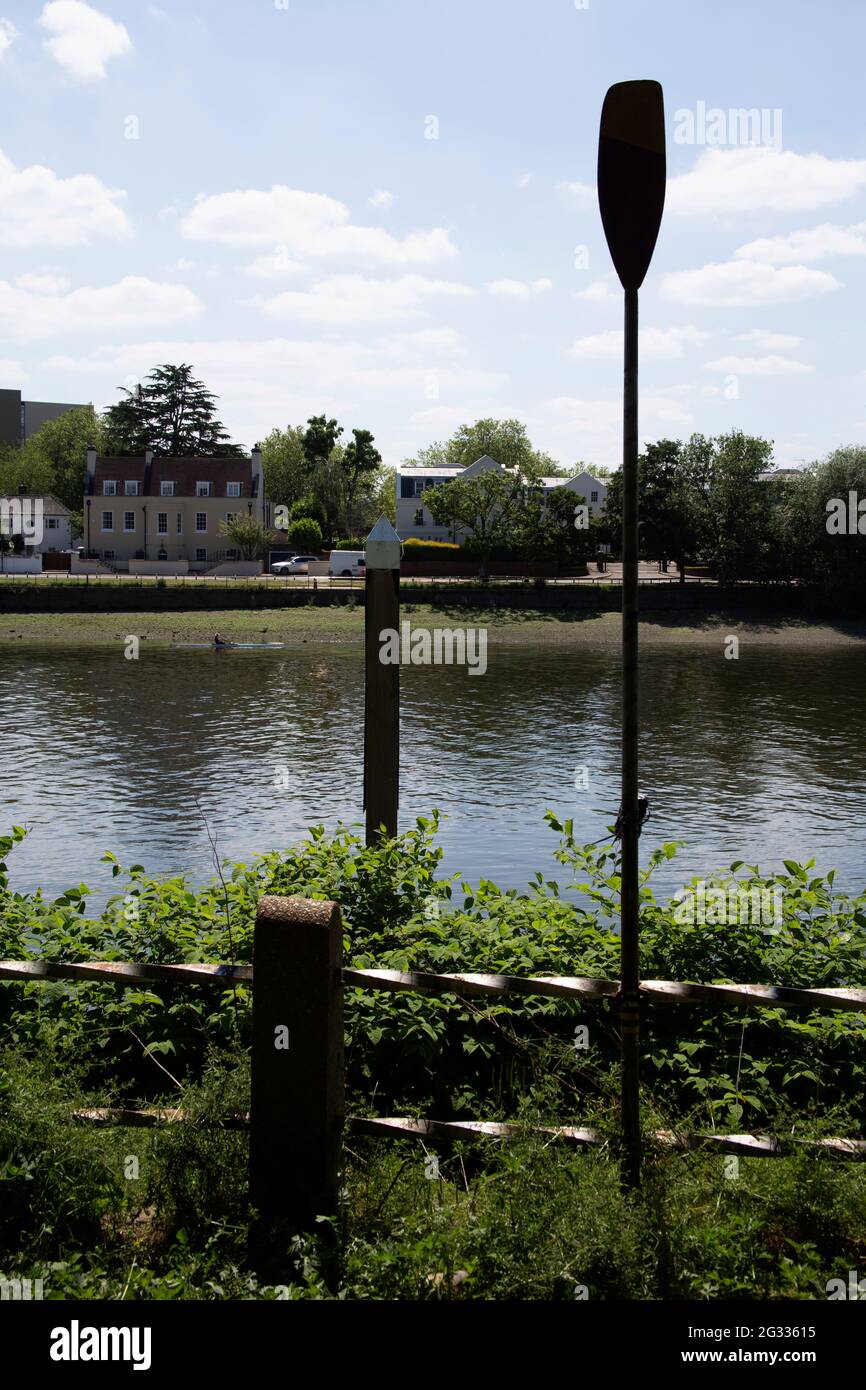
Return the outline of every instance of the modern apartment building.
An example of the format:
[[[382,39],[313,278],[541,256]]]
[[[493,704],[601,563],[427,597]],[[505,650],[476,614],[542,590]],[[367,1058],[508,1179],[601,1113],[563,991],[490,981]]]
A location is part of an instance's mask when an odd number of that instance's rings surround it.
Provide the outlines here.
[[[396,529],[403,541],[410,538],[442,541],[463,540],[462,528],[438,525],[423,504],[424,493],[427,489],[455,478],[470,478],[488,470],[504,471],[499,463],[485,454],[465,468],[427,468],[405,467],[397,470],[396,485]],[[607,484],[586,471],[573,478],[546,477],[541,480],[542,493],[564,487],[585,498],[591,515],[596,515],[604,510],[607,494]]]
[[[22,445],[28,439],[47,421],[55,419],[71,409],[79,408],[74,404],[23,400],[20,390],[0,389],[0,444]]]
[[[141,456],[98,456],[95,448],[88,449],[83,522],[85,552],[123,568],[131,561],[185,562],[192,572],[242,558],[220,526],[232,516],[247,515],[263,525],[268,520],[260,450],[256,445],[249,458],[154,457],[150,451]]]

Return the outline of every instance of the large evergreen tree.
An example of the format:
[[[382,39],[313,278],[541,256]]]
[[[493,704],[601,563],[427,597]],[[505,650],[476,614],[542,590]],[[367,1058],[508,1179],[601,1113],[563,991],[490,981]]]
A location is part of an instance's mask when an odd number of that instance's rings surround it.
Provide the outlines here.
[[[245,451],[229,441],[228,433],[216,415],[216,398],[194,375],[190,364],[163,364],[156,367],[133,389],[123,388],[125,398],[109,408],[104,414],[105,452],[117,454],[139,454],[150,448],[158,456],[240,457]]]

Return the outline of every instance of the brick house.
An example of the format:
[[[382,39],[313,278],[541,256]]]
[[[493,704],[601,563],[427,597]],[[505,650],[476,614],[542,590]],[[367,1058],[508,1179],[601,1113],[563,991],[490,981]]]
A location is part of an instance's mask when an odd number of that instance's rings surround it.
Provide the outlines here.
[[[269,522],[269,509],[266,503],[260,450],[256,445],[249,458],[154,457],[149,450],[141,456],[98,456],[94,448],[88,449],[83,522],[85,551],[123,570],[132,561],[176,563],[192,571],[204,571],[227,561],[240,560],[239,551],[221,531],[221,524],[236,515],[248,515],[261,524]]]

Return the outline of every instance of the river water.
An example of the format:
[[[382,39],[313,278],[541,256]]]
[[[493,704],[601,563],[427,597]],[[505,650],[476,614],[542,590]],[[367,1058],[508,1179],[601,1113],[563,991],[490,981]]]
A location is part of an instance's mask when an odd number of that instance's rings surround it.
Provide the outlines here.
[[[311,824],[362,821],[363,658],[360,646],[312,645],[276,651],[143,650],[139,661],[125,661],[121,647],[34,647],[23,643],[0,654],[0,756],[3,770],[2,825],[31,824],[32,833],[10,860],[14,887],[55,892],[84,880],[99,904],[113,888],[109,866],[99,863],[104,849],[159,874],[184,873],[197,883],[214,873],[205,819],[223,857],[248,860],[254,852],[288,846]],[[866,887],[866,742],[863,738],[866,649],[750,646],[746,659],[725,661],[716,650],[670,646],[646,649],[642,656],[642,785],[653,805],[641,849],[677,837],[688,845],[655,881],[666,891],[739,857],[767,868],[787,858],[816,857],[819,869],[838,869],[837,885],[857,893]],[[537,868],[565,882],[568,876],[552,858],[557,839],[543,821],[546,807],[573,818],[578,836],[589,842],[604,834],[618,807],[619,659],[614,649],[491,646],[483,678],[449,667],[405,667],[402,673],[401,827],[435,807],[448,814],[441,835],[446,868],[522,889]],[[586,768],[587,789],[575,788],[575,768]]]

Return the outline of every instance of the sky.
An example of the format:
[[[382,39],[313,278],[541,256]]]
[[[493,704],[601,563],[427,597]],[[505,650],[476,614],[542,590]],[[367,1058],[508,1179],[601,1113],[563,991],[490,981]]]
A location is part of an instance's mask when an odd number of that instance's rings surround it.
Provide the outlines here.
[[[199,0],[0,2],[0,386],[21,388],[25,398],[109,405],[158,362],[189,362],[220,399],[219,412],[232,437],[249,448],[270,431],[324,412],[372,433],[391,466],[480,416],[519,417],[534,443],[562,463],[617,466],[621,452],[622,295],[604,242],[594,185],[600,110],[608,85],[631,78],[657,78],[665,92],[668,180],[665,214],[653,262],[641,294],[641,440],[745,430],[773,440],[776,465],[797,466],[866,436],[866,105],[862,77],[866,16],[863,0],[725,0],[423,0]]]

